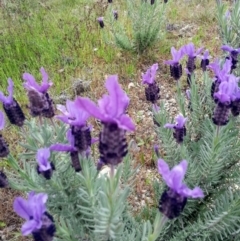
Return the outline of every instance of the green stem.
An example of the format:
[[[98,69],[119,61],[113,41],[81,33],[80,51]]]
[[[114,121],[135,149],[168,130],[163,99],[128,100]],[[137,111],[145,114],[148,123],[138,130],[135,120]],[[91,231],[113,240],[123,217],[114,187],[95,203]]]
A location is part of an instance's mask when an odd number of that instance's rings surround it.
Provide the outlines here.
[[[180,84],[178,80],[177,83],[177,99],[179,102],[179,106],[180,110],[183,115],[184,117],[185,115],[184,101],[182,97]]]
[[[148,236],[148,241],[155,241],[159,236],[164,226],[168,220],[168,219],[165,215],[161,215],[160,212],[157,212],[157,214],[155,218],[154,225],[154,232]]]

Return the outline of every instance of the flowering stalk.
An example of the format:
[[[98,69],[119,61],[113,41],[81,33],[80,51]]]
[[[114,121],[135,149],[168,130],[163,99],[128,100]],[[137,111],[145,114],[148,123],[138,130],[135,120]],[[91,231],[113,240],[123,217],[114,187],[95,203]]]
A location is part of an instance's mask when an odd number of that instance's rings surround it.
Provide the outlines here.
[[[171,49],[171,53],[173,58],[174,59],[170,60],[163,62],[168,65],[170,65],[170,72],[172,77],[177,81],[179,80],[182,75],[182,64],[181,66],[180,61],[184,55],[183,48],[179,48],[181,49],[177,50],[173,47]]]
[[[53,83],[52,82],[48,82],[48,75],[44,69],[43,66],[40,70],[42,77],[42,81],[41,85],[38,84],[35,79],[32,75],[28,73],[24,73],[23,76],[24,81],[25,79],[25,83],[23,85],[26,90],[27,90],[29,101],[30,114],[34,117],[38,116],[42,116],[47,118],[51,118],[55,115],[54,110],[53,100],[52,100],[47,92],[50,87],[51,87]]]
[[[108,78],[105,85],[109,92],[109,95],[104,95],[103,98],[98,101],[99,107],[96,106],[96,104],[87,98],[80,97],[76,101],[79,106],[91,115],[98,119],[102,121],[103,127],[99,137],[99,144],[100,160],[106,165],[111,165],[115,166],[122,162],[122,158],[128,153],[127,144],[125,135],[127,130],[133,131],[135,127],[130,117],[125,114],[127,108],[129,104],[129,99],[125,92],[121,88],[118,82],[117,76],[113,75]]]
[[[156,63],[149,68],[145,74],[142,74],[142,84],[146,84],[149,86],[145,88],[145,94],[147,101],[148,101],[152,102],[153,106],[153,107],[156,111],[158,108],[156,103],[159,98],[160,100],[160,89],[157,84],[155,80],[156,76],[156,72],[158,69],[158,64]]]
[[[4,95],[1,91],[0,94],[0,100],[3,104],[3,108],[11,124],[16,125],[20,127],[22,127],[24,123],[25,117],[25,116],[21,108],[18,103],[13,96],[13,91],[14,85],[12,79],[9,78],[8,81],[8,87],[7,89],[9,94],[8,96],[4,96]]]
[[[174,119],[176,120],[176,124],[172,124],[168,123],[163,126],[166,128],[174,129],[173,136],[176,140],[176,141],[178,144],[182,143],[184,138],[186,135],[186,129],[185,124],[187,120],[187,118],[183,118],[185,117],[181,114],[180,114]]]

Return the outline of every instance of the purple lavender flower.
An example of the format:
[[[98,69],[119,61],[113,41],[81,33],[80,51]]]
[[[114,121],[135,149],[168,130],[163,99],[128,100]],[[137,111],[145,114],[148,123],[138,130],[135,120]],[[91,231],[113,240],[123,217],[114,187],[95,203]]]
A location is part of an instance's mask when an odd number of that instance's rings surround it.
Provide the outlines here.
[[[215,108],[212,120],[213,120],[213,123],[219,126],[226,125],[228,122],[229,115],[231,106],[231,102],[234,97],[235,92],[238,87],[237,84],[237,80],[235,76],[231,75],[229,75],[228,80],[223,82],[219,85],[219,89],[217,93],[214,94],[214,98],[215,98],[217,104]]]
[[[221,49],[230,53],[230,54],[231,55],[226,58],[231,60],[231,72],[234,69],[236,69],[238,61],[238,56],[240,52],[240,48],[236,49],[235,49],[232,47],[228,45],[223,45],[221,48]]]
[[[115,165],[121,162],[123,157],[127,154],[127,146],[125,134],[127,130],[133,131],[135,127],[130,117],[125,114],[127,108],[129,104],[129,99],[125,92],[121,88],[118,82],[117,75],[113,75],[108,78],[105,85],[109,92],[109,95],[104,95],[103,98],[98,101],[99,107],[95,106],[97,105],[88,98],[81,98],[81,97],[77,99],[77,104],[91,115],[96,118],[102,121],[103,129],[100,134],[99,140],[99,144],[100,158],[105,164]]]
[[[135,128],[134,124],[129,116],[125,114],[127,108],[129,104],[129,99],[127,95],[121,88],[119,84],[117,75],[113,75],[108,77],[105,85],[108,91],[109,91],[109,95],[104,95],[98,102],[99,107],[93,102],[89,98],[78,97],[76,100],[76,104],[78,105],[92,116],[100,120],[105,123],[112,123],[112,122],[116,123],[119,128],[126,130],[133,131]]]
[[[156,63],[149,68],[145,74],[142,74],[142,84],[147,84],[148,86],[149,87],[145,88],[145,93],[146,99],[154,104],[155,104],[158,99],[160,98],[160,93],[159,95],[160,90],[158,86],[155,81],[156,72],[158,68],[158,64]]]
[[[172,219],[178,217],[183,210],[187,202],[187,198],[191,197],[194,198],[203,198],[204,196],[203,191],[198,187],[196,187],[192,190],[186,186],[183,182],[183,180],[187,170],[187,165],[188,165],[186,160],[182,160],[179,164],[175,166],[170,171],[168,164],[162,159],[158,159],[158,171],[162,176],[163,179],[168,187],[168,189],[163,193],[159,202],[159,209],[167,218]]]
[[[175,80],[179,80],[182,74],[182,66],[179,62],[182,58],[184,54],[183,51],[183,50],[181,47],[178,51],[173,47],[171,49],[171,53],[173,58],[174,59],[170,60],[163,62],[168,65],[170,65],[170,71],[171,75]]]
[[[81,152],[87,151],[87,150],[91,145],[91,138],[90,127],[87,126],[86,122],[87,120],[90,116],[88,112],[87,112],[77,104],[77,101],[73,101],[67,100],[66,105],[66,107],[58,104],[57,108],[64,114],[62,115],[58,115],[57,118],[71,126],[72,134],[74,137],[74,144],[78,149]]]
[[[98,17],[97,20],[101,28],[104,28],[104,24],[103,17]]]
[[[50,149],[48,148],[42,148],[38,150],[36,157],[38,165],[37,166],[37,170],[38,174],[42,174],[45,178],[49,180],[51,178],[52,174],[55,169],[55,167],[53,163],[51,162],[49,162],[50,154]]]
[[[186,129],[185,124],[187,120],[187,118],[184,118],[182,114],[180,114],[175,118],[176,124],[172,124],[168,123],[163,126],[166,128],[174,129],[173,136],[176,140],[177,143],[182,143],[184,138],[185,135],[186,137]]]
[[[117,10],[113,10],[113,15],[115,20],[118,20],[118,11]]]
[[[200,49],[195,50],[195,47],[193,43],[190,43],[182,47],[182,50],[184,54],[188,56],[187,64],[187,68],[190,73],[192,74],[194,71],[196,67],[195,64],[195,59],[197,56],[198,55],[202,52],[203,48],[198,48]]]
[[[206,49],[204,53],[201,57],[202,61],[201,59],[201,67],[203,71],[206,71],[207,69],[208,64],[209,66],[209,59],[212,57],[209,55],[209,51],[207,50]]]
[[[1,92],[0,93],[0,100],[3,104],[3,108],[11,124],[12,124],[16,125],[20,127],[23,126],[25,118],[24,114],[21,108],[18,103],[14,98],[13,95],[13,91],[14,85],[12,79],[9,78],[8,81],[8,87],[7,89],[9,94],[10,95],[6,96]]]
[[[9,150],[8,146],[6,142],[0,133],[0,157],[4,157],[8,156],[9,152]],[[4,115],[3,112],[0,111],[0,129],[1,131],[4,127],[5,123],[4,119]]]
[[[213,99],[214,97],[214,93],[215,93],[219,90],[219,86],[221,82],[226,81],[231,71],[231,61],[227,59],[225,61],[222,67],[221,68],[220,62],[217,58],[213,63],[209,64],[208,67],[209,68],[214,71],[215,77],[215,78],[212,84],[211,89],[211,95]]]
[[[43,116],[48,118],[52,118],[54,115],[54,107],[53,102],[48,93],[47,94],[48,89],[52,86],[53,82],[48,82],[48,75],[44,69],[43,66],[40,70],[40,71],[42,75],[42,81],[41,85],[38,84],[35,79],[31,74],[27,73],[23,73],[23,78],[26,82],[23,84],[24,88],[28,91],[28,96],[30,104],[29,103],[30,113],[33,117],[39,116]]]
[[[54,221],[52,217],[46,210],[46,206],[45,206],[48,196],[44,193],[35,194],[33,191],[28,194],[28,199],[26,200],[21,197],[17,197],[14,202],[13,207],[15,212],[21,217],[26,220],[22,227],[21,231],[24,236],[31,234],[33,235],[35,241],[43,240],[46,241],[52,241],[56,230],[55,228]]]
[[[0,171],[0,188],[4,188],[8,186],[8,182],[7,177],[3,171]]]
[[[80,163],[78,152],[78,150],[74,145],[74,136],[72,134],[71,130],[68,130],[67,134],[67,138],[69,142],[69,144],[61,144],[59,143],[51,145],[50,148],[51,151],[58,151],[69,152],[70,154],[71,159],[72,163],[72,167],[74,168],[76,172],[78,172],[82,170]]]

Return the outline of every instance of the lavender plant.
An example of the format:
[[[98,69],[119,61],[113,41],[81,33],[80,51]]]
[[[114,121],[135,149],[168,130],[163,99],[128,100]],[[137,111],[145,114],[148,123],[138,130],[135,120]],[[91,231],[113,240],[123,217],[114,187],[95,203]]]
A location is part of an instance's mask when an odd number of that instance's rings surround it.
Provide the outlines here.
[[[191,109],[187,110],[188,103],[185,101],[184,106],[188,122],[180,115],[176,120],[176,124],[168,124],[170,117],[161,103],[159,112],[154,112],[157,117],[156,119],[159,123],[156,128],[160,141],[160,146],[162,150],[158,151],[158,155],[164,152],[164,156],[158,156],[163,159],[171,166],[175,166],[181,158],[188,160],[188,174],[186,177],[186,183],[191,186],[193,183],[201,188],[205,195],[203,199],[197,200],[189,200],[178,218],[168,223],[160,234],[159,240],[181,241],[182,240],[238,240],[239,238],[239,207],[239,179],[238,157],[239,149],[239,121],[230,111],[238,94],[239,89],[237,85],[238,79],[228,71],[222,70],[219,65],[219,70],[224,72],[223,79],[218,90],[214,93],[214,102],[211,96],[211,88],[213,80],[209,76],[208,72],[204,72],[203,78],[201,82],[192,76],[191,80],[190,93]],[[165,189],[164,185],[155,183],[156,200]],[[179,135],[175,135],[178,127],[183,127]],[[182,104],[178,97],[179,109],[182,109]],[[163,127],[169,127],[174,129],[174,136],[171,130]],[[223,112],[216,109],[224,108]],[[181,141],[177,140],[180,134]],[[226,69],[231,69],[231,65],[227,63],[230,67]],[[185,132],[183,128],[187,128]],[[183,93],[180,94],[184,97]]]
[[[123,4],[117,6],[117,3],[110,4],[107,23],[113,38],[113,42],[119,47],[125,50],[136,52],[141,54],[158,40],[161,38],[164,32],[163,28],[164,28],[163,24],[165,19],[165,14],[166,4],[159,0],[153,1],[146,1],[140,0],[134,1],[128,0]],[[109,41],[109,37],[105,37],[106,41],[110,42]],[[120,9],[117,12],[118,14],[116,15],[116,9]],[[120,16],[124,14],[124,18]]]
[[[130,212],[133,204],[127,202],[133,188],[136,170],[131,165],[131,156],[128,152],[126,132],[135,130],[135,126],[131,118],[126,113],[130,100],[119,84],[117,75],[109,76],[105,85],[109,93],[98,100],[98,105],[88,98],[78,97],[72,101],[67,101],[66,107],[60,104],[57,108],[62,112],[52,122],[40,107],[39,116],[43,118],[41,122],[36,118],[24,121],[25,125],[21,132],[24,140],[21,144],[25,151],[16,157],[7,153],[7,160],[11,170],[7,172],[8,182],[5,174],[0,171],[0,184],[2,188],[9,183],[10,187],[29,193],[27,200],[19,196],[14,203],[14,211],[27,221],[22,227],[22,235],[32,235],[35,241],[44,240],[68,241],[89,240],[143,241],[226,240],[239,240],[239,220],[240,214],[239,187],[240,183],[239,164],[239,122],[237,118],[240,108],[238,78],[232,74],[230,60],[226,59],[222,68],[217,61],[210,65],[216,76],[213,80],[205,70],[201,83],[192,75],[191,80],[189,100],[183,101],[185,97],[181,90],[178,79],[177,100],[182,114],[178,115],[174,125],[168,112],[163,108],[163,102],[159,106],[160,90],[155,76],[159,65],[155,64],[142,75],[143,84],[147,84],[146,91],[147,100],[153,104],[153,110],[161,151],[156,148],[158,170],[164,182],[153,182],[156,207],[151,207],[152,213],[150,219],[144,219],[141,213],[135,216]],[[50,85],[46,73],[42,68],[43,80],[41,87],[30,74],[25,74],[27,90],[34,92],[29,99],[32,107],[41,100],[41,106],[50,106],[52,103],[46,92]],[[97,141],[92,139],[91,126],[86,122],[91,115],[101,121],[102,127],[98,141],[99,158],[94,158],[91,154],[91,145]],[[212,83],[219,78],[220,83],[211,96]],[[179,54],[170,64],[180,66]],[[101,169],[103,165],[109,167],[108,174],[102,174]],[[0,128],[5,127],[2,115],[0,113]],[[191,109],[187,109],[188,101],[191,101]]]

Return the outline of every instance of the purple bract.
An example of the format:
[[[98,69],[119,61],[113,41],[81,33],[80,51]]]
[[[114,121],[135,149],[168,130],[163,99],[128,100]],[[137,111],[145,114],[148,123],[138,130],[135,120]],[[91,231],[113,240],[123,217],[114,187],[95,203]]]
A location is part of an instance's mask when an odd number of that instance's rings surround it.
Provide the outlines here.
[[[80,97],[76,99],[76,104],[78,105],[92,116],[100,120],[105,123],[116,123],[120,129],[133,131],[136,127],[129,116],[125,114],[127,108],[129,104],[129,99],[126,93],[122,89],[118,82],[118,78],[116,74],[108,77],[105,85],[110,95],[104,95],[98,102],[98,107],[94,102],[87,98]]]
[[[204,197],[203,192],[199,187],[196,187],[192,190],[186,186],[183,182],[183,180],[187,170],[187,165],[188,165],[186,160],[181,161],[178,165],[174,166],[171,171],[168,165],[163,159],[159,159],[158,162],[158,171],[162,176],[163,180],[167,183],[166,184],[170,189],[184,197],[200,198]]]

